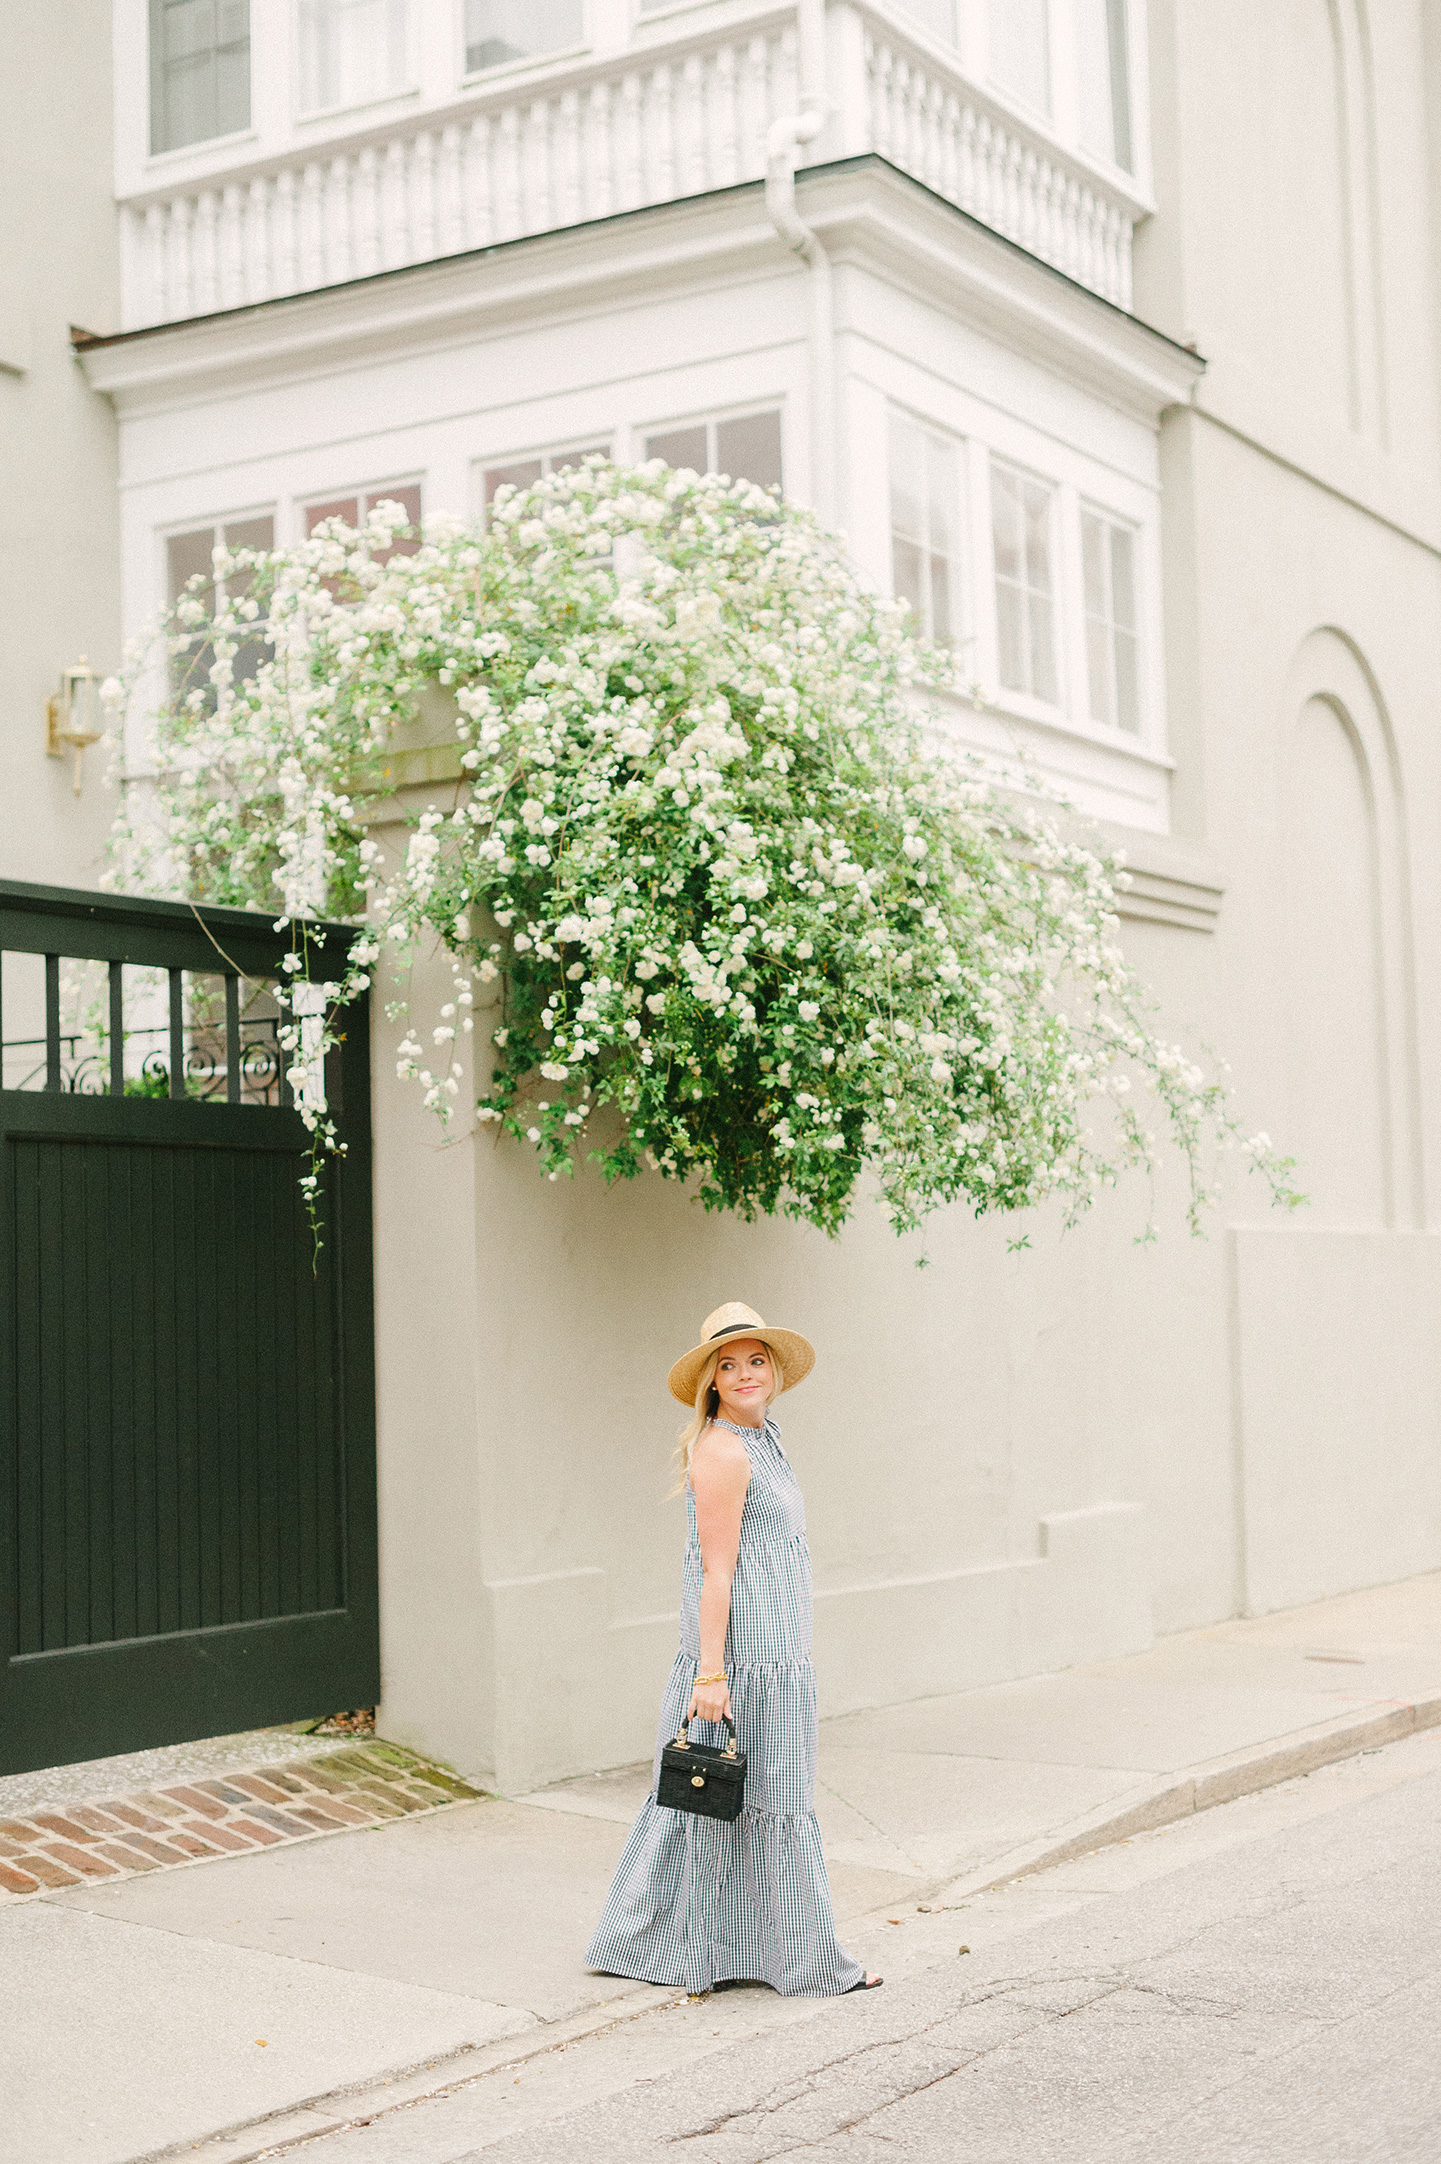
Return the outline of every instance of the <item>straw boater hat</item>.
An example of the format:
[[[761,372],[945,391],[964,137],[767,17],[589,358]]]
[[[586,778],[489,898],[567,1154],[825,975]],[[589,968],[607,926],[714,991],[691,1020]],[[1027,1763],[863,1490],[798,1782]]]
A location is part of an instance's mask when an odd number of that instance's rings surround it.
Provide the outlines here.
[[[701,1342],[677,1361],[668,1374],[670,1393],[686,1406],[694,1406],[700,1373],[720,1341],[732,1336],[758,1339],[775,1350],[784,1373],[783,1390],[792,1387],[807,1376],[815,1362],[815,1351],[807,1339],[795,1331],[767,1325],[755,1311],[741,1302],[729,1302],[708,1315],[701,1327]]]

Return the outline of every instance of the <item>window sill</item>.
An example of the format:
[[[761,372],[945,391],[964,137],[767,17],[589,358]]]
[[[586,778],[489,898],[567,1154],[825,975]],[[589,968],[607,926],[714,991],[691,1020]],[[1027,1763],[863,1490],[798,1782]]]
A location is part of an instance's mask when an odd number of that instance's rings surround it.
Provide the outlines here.
[[[1075,721],[1037,702],[993,694],[990,702],[975,704],[957,695],[919,691],[918,705],[936,716],[940,725],[933,735],[937,745],[979,759],[983,771],[999,786],[1025,791],[1039,785],[1082,816],[1148,835],[1167,835],[1170,822],[1170,778],[1175,760],[1143,743]]]
[[[468,71],[462,75],[459,87],[463,90],[485,89],[494,83],[529,74],[538,74],[555,67],[572,64],[589,57],[592,47],[582,44],[572,47],[520,56],[513,60],[500,62],[488,68]]]
[[[188,159],[197,161],[216,153],[227,153],[259,140],[259,131],[252,127],[228,135],[206,138],[162,152],[149,153],[145,161],[145,171],[167,170]]]
[[[414,84],[400,89],[391,90],[373,97],[346,104],[298,111],[295,117],[295,126],[305,128],[317,127],[354,114],[370,112],[420,97],[420,85]]]
[[[1004,719],[1056,733],[1070,739],[1086,741],[1108,751],[1139,760],[1164,771],[1174,771],[1176,762],[1167,754],[1157,751],[1141,736],[1070,715],[1064,709],[1002,689],[983,686],[979,688],[987,710]]]
[[[694,12],[703,5],[713,4],[713,0],[670,0],[670,4],[635,14],[633,29],[638,32],[646,31],[653,23],[668,21],[678,16]]]

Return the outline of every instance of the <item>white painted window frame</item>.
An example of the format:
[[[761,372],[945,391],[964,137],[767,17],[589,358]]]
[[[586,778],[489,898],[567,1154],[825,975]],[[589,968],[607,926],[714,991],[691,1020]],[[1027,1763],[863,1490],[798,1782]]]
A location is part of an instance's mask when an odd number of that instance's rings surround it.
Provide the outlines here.
[[[781,490],[786,495],[786,475],[794,470],[793,454],[787,408],[788,400],[784,394],[777,395],[706,407],[677,415],[666,415],[633,425],[630,431],[632,455],[638,463],[646,459],[646,440],[655,435],[704,426],[707,431],[708,457],[715,448],[715,431],[724,423],[776,413],[779,419],[781,444]]]
[[[247,120],[241,128],[224,130],[195,138],[183,144],[169,144],[158,150],[154,148],[157,94],[162,81],[163,63],[155,48],[156,34],[163,16],[164,0],[144,0],[142,20],[144,25],[146,92],[144,131],[147,153],[150,160],[170,158],[210,151],[214,146],[245,141],[253,131],[254,99],[254,23],[250,0],[246,0],[246,90]]]
[[[291,0],[288,26],[291,51],[290,79],[294,87],[294,125],[307,130],[354,113],[372,112],[421,95],[418,61],[417,7],[426,5],[426,0],[405,0],[405,47],[406,63],[400,83],[365,98],[313,105],[305,103],[302,16],[304,0]]]
[[[273,498],[252,507],[172,519],[152,528],[152,571],[158,616],[173,606],[170,586],[168,544],[172,540],[210,530],[213,548],[224,545],[224,529],[268,517],[271,523],[271,547],[277,546],[282,535],[280,506]],[[147,673],[152,695],[157,702],[169,698],[172,687],[169,653],[157,654]],[[153,771],[153,746],[141,754],[147,764]],[[130,730],[134,724],[127,724],[127,763],[131,755]]]
[[[996,685],[999,699],[1016,712],[1041,721],[1067,720],[1073,711],[1066,630],[1069,562],[1063,525],[1061,487],[1057,478],[1032,463],[991,448],[986,459],[984,496],[987,512],[987,554],[977,560],[987,565],[988,576],[978,584],[977,609],[988,679]],[[1000,658],[998,584],[994,534],[994,472],[998,463],[1023,481],[1046,490],[1047,551],[1052,583],[1050,596],[1052,619],[1051,660],[1059,696],[1054,702],[1013,686],[1001,686],[999,674]]]
[[[961,463],[962,527],[957,569],[957,647],[989,710],[1001,718],[1154,765],[1172,767],[1166,747],[1161,639],[1159,499],[1131,479],[1110,472],[1094,455],[993,410],[984,424],[961,430],[910,400],[887,392],[884,405],[957,446]],[[1059,699],[1055,704],[1000,686],[991,483],[993,458],[1052,489],[1051,520],[1055,654]],[[1093,719],[1090,709],[1081,528],[1083,506],[1134,536],[1139,729],[1135,734]],[[888,521],[884,554],[886,590],[894,595]]]
[[[1142,616],[1142,581],[1143,539],[1134,521],[1083,493],[1078,498],[1077,510],[1078,566],[1081,584],[1082,679],[1086,687],[1087,712],[1093,725],[1111,732],[1122,743],[1136,742],[1142,739],[1145,720],[1145,672],[1147,644]],[[1110,531],[1124,532],[1132,543],[1132,576],[1137,619],[1131,635],[1135,638],[1138,715],[1138,728],[1130,731],[1118,718],[1113,724],[1095,714],[1091,702],[1088,623],[1089,615],[1085,591],[1083,520],[1089,515]],[[1115,641],[1118,629],[1114,615],[1113,569],[1108,559],[1106,576],[1111,612],[1105,620],[1111,647],[1110,666],[1115,677]]]
[[[423,471],[388,475],[383,481],[356,484],[342,483],[326,488],[309,488],[286,499],[286,529],[292,546],[307,540],[306,515],[310,509],[323,503],[354,496],[358,505],[365,504],[367,511],[358,511],[359,522],[363,522],[369,508],[403,488],[416,488],[420,493],[422,518],[426,508],[426,483]]]
[[[594,49],[597,41],[595,17],[600,0],[582,0],[580,39],[570,44],[541,50],[479,68],[468,66],[468,42],[466,20],[466,0],[453,0],[452,13],[455,54],[454,76],[457,87],[464,88],[503,79],[509,74],[522,74],[586,58]]]
[[[971,519],[972,484],[969,440],[898,399],[888,399],[886,443],[887,560],[890,577],[890,591],[894,598],[894,527],[889,468],[889,424],[891,416],[899,416],[926,436],[949,445],[955,457],[957,492],[954,513],[954,548],[951,560],[950,602],[953,624],[950,649],[965,660],[974,656],[975,637],[974,576],[974,538]]]
[[[213,515],[202,513],[174,518],[152,528],[153,540],[154,592],[161,610],[170,606],[168,555],[168,545],[171,540],[201,532],[208,526],[212,535],[212,546],[222,546],[225,528],[268,517],[272,522],[273,546],[281,544],[282,526],[281,506],[273,497],[249,507],[230,508]]]
[[[588,452],[605,449],[607,456],[616,456],[616,430],[612,427],[558,442],[554,440],[475,456],[469,462],[469,489],[471,515],[484,525],[488,515],[484,478],[489,471],[539,460],[543,479],[555,471],[557,463],[572,463]]]

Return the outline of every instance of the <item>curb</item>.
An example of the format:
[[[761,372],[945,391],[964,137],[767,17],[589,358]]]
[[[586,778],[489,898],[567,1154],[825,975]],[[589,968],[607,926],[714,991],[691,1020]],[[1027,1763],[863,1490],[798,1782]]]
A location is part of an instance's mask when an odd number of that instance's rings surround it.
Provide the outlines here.
[[[1069,1828],[1016,1848],[946,1884],[926,1908],[931,1914],[961,1905],[968,1899],[1130,1838],[1309,1773],[1331,1763],[1441,1725],[1441,1693],[1393,1705],[1387,1712],[1348,1716],[1302,1731],[1280,1747],[1270,1743],[1200,1763],[1176,1776],[1168,1776],[1119,1809],[1112,1803],[1072,1824]]]
[[[123,2164],[177,2164],[180,2158],[211,2157],[226,2164],[254,2164],[302,2144],[353,2129],[404,2106],[444,2096],[498,2070],[523,2065],[554,2050],[686,2001],[684,1989],[657,1997],[652,1986],[626,1991],[566,2019],[544,2023],[531,2015],[509,2035],[439,2053],[422,2063],[365,2077],[261,2115],[131,2156]],[[247,2135],[259,2145],[242,2149],[235,2145]]]

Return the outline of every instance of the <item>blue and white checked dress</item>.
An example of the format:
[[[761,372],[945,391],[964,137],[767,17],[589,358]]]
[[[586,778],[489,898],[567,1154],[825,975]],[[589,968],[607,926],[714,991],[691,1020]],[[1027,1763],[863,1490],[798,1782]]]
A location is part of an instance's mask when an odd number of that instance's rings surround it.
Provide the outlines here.
[[[633,1825],[586,1959],[595,1970],[701,1993],[729,1978],[762,1981],[789,1995],[837,1995],[853,1988],[865,1971],[838,1943],[814,1802],[817,1749],[817,1701],[811,1656],[812,1586],[802,1495],[769,1417],[761,1431],[724,1424],[745,1441],[751,1464],[733,1583],[725,1662],[739,1747],[748,1760],[744,1803],[731,1824],[657,1805],[660,1752],[681,1728],[698,1675],[701,1560],[694,1496],[687,1483],[689,1533],[684,1562],[681,1646],[664,1697],[650,1794]],[[723,1725],[696,1723],[692,1740],[720,1747],[726,1739]]]

